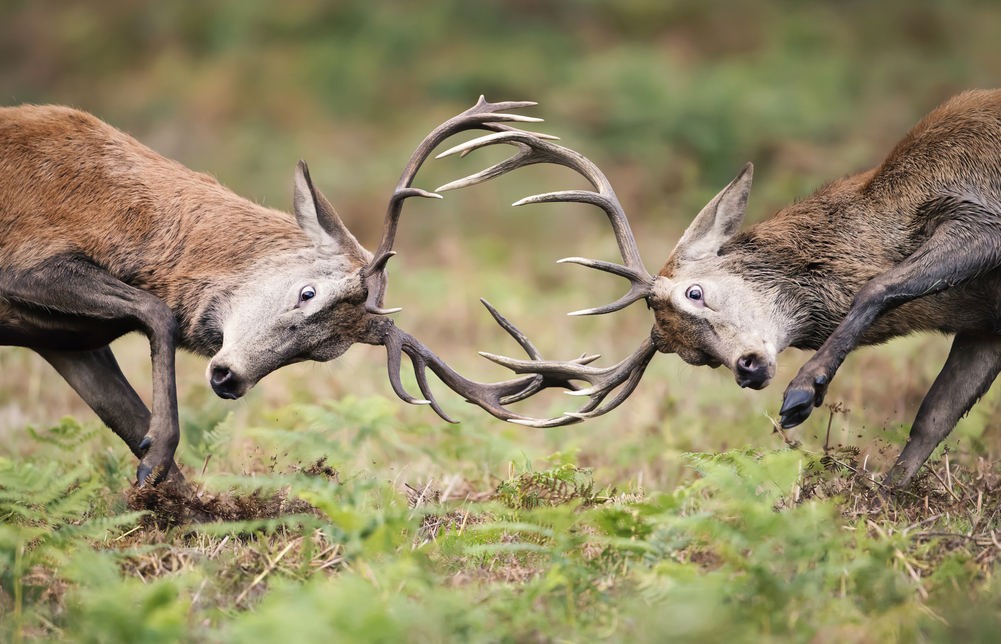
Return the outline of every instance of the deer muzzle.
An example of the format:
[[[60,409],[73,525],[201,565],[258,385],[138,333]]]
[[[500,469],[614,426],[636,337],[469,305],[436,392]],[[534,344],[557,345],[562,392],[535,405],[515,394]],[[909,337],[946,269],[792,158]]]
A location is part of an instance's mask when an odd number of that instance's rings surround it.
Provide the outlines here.
[[[210,385],[215,393],[221,398],[234,400],[240,398],[250,389],[253,384],[246,379],[241,377],[232,369],[228,366],[221,364],[211,363],[207,370],[207,375]]]
[[[770,359],[766,356],[755,353],[747,353],[738,358],[733,369],[736,382],[740,387],[758,390],[767,387],[775,373],[775,361]]]

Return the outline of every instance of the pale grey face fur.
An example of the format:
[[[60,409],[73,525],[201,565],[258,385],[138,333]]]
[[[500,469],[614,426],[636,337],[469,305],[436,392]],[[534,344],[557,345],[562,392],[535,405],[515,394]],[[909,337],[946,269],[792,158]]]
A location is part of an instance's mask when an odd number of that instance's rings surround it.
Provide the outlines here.
[[[313,189],[301,165],[296,172],[295,195],[295,214],[300,226],[313,243],[313,248],[306,248],[276,260],[272,258],[252,272],[253,276],[232,293],[221,312],[222,347],[209,363],[206,375],[217,394],[227,398],[239,398],[267,374],[285,365],[307,360],[328,361],[340,356],[363,335],[367,317],[361,270],[373,257],[350,234],[322,196]]]
[[[775,296],[748,283],[728,267],[729,262],[718,254],[720,247],[738,231],[743,220],[753,168],[748,164],[744,171],[703,209],[686,231],[657,278],[649,302],[657,320],[652,335],[660,352],[676,353],[689,364],[717,366],[724,365],[733,371],[739,385],[759,389],[767,386],[775,374],[777,354],[788,346],[788,335],[776,315]]]

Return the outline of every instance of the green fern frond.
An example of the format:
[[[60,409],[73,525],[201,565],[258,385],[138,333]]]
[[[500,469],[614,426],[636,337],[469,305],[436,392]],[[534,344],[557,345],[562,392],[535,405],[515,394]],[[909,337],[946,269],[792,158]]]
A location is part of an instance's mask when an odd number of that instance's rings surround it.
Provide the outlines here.
[[[53,445],[63,450],[74,450],[97,434],[97,428],[87,428],[80,424],[77,420],[70,416],[61,418],[60,425],[48,428],[45,434],[38,432],[32,427],[27,428],[29,434],[35,441]]]

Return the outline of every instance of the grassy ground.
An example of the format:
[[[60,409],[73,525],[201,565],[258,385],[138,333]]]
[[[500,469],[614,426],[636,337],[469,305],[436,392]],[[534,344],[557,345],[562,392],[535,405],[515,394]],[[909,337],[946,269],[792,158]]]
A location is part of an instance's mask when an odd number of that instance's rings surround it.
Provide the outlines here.
[[[340,400],[242,412],[207,425],[187,418],[184,457],[189,486],[140,491],[130,487],[135,463],[101,427],[71,420],[21,436],[18,458],[0,462],[4,523],[0,530],[0,554],[4,559],[2,607],[5,639],[80,641],[274,641],[281,636],[309,640],[333,633],[342,641],[662,641],[668,635],[678,641],[923,641],[966,637],[987,642],[996,632],[998,597],[993,565],[1001,550],[997,535],[999,472],[995,464],[960,447],[940,456],[915,485],[889,502],[878,497],[873,463],[896,449],[900,433],[871,426],[856,435],[856,413],[832,409],[811,428],[819,437],[788,447],[758,414],[736,420],[759,430],[758,448],[677,455],[678,436],[616,426],[544,435],[471,417],[453,429],[435,421],[407,420],[395,401],[348,396]],[[706,405],[741,406],[724,394]]]
[[[574,427],[534,430],[489,419],[433,383],[455,426],[392,398],[381,348],[355,347],[335,363],[296,365],[269,376],[241,402],[219,401],[204,383],[205,360],[181,355],[178,370],[183,436],[179,453],[190,487],[134,491],[135,460],[40,358],[22,349],[0,349],[0,637],[5,641],[311,641],[336,635],[338,641],[992,641],[998,629],[999,393],[991,391],[959,426],[921,479],[894,500],[881,500],[872,490],[907,438],[908,424],[948,351],[949,339],[924,335],[853,353],[830,387],[832,405],[784,437],[772,431],[783,387],[808,356],[785,352],[772,389],[741,391],[727,371],[688,367],[672,356],[656,356],[636,394],[613,414]],[[834,5],[742,2],[496,2],[360,3],[143,3],[107,0],[81,3],[15,2],[0,6],[0,79],[4,104],[58,101],[87,109],[191,167],[212,173],[240,193],[277,207],[290,208],[291,171],[299,157],[364,245],[375,246],[386,200],[410,151],[426,132],[485,93],[490,100],[539,99],[543,127],[602,166],[626,207],[649,269],[655,271],[695,212],[750,159],[757,167],[748,220],[759,220],[825,181],[875,164],[919,117],[960,89],[998,85],[997,32],[1001,11],[990,3],[845,2]],[[516,355],[516,348],[476,301],[484,296],[532,338],[548,358],[600,352],[608,365],[629,354],[648,333],[653,318],[641,305],[598,319],[567,318],[566,312],[611,301],[625,289],[617,278],[554,262],[571,255],[615,259],[615,244],[600,213],[578,206],[507,207],[526,194],[580,185],[565,171],[534,168],[435,202],[408,204],[393,260],[388,305],[405,307],[394,319],[464,374],[483,381],[506,377],[475,351]],[[116,356],[141,395],[150,399],[148,344],[131,336],[115,343]],[[490,153],[428,163],[416,183],[430,189],[489,164]],[[538,416],[573,409],[573,401],[556,391],[524,407]]]

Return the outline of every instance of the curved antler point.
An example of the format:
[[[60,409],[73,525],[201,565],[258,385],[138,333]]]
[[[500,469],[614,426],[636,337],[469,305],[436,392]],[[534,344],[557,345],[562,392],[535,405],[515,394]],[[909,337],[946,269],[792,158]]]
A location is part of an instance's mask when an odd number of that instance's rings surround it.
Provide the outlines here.
[[[366,306],[366,312],[379,315],[386,315],[396,313],[402,311],[402,307],[397,307],[389,309],[383,309],[378,307],[374,307]]]
[[[440,195],[417,188],[408,187],[406,188],[397,190],[394,194],[392,198],[402,200],[411,197],[418,196],[426,198],[442,198]]]

